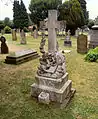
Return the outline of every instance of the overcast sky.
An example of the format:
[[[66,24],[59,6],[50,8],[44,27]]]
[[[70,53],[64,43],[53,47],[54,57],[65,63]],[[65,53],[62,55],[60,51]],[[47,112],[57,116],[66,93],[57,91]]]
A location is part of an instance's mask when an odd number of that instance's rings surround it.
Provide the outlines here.
[[[10,1],[10,0],[0,0],[0,20],[2,20],[6,17],[10,17],[8,18],[13,19],[13,13],[12,9],[13,7],[11,2]],[[89,11],[89,15],[91,19],[95,19],[96,16],[97,18],[98,14],[98,0],[87,0],[87,10]],[[31,0],[23,0],[24,3],[26,7],[28,12],[29,12],[28,8],[30,1]],[[5,3],[8,3],[8,5],[5,5]],[[11,0],[12,1],[14,0]]]

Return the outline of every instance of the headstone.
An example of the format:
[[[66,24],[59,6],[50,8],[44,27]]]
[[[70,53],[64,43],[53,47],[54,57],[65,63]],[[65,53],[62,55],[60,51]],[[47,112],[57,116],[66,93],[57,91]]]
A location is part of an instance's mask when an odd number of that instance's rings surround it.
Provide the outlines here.
[[[12,29],[12,40],[15,41],[17,40],[16,31],[15,29]]]
[[[84,53],[82,54],[87,53],[87,36],[82,34],[78,36],[77,41],[77,52],[80,53]]]
[[[21,64],[22,63],[36,58],[39,57],[38,53],[36,51],[28,49],[29,50],[24,50],[11,53],[10,55],[6,57],[5,62],[5,63],[10,64]]]
[[[75,32],[76,39],[79,35],[79,27]]]
[[[4,35],[4,30],[2,28],[1,33],[1,35]]]
[[[23,29],[20,33],[21,39],[21,44],[26,44],[26,38],[24,30]]]
[[[66,36],[66,37],[64,41],[64,46],[72,46],[71,35],[69,34],[71,34],[69,29]]]
[[[65,56],[57,50],[56,32],[57,24],[57,11],[55,10],[49,10],[48,13],[48,52],[46,52],[44,48],[46,39],[44,33],[43,33],[40,45],[40,52],[42,53],[42,57],[40,59],[40,66],[38,68],[37,73],[35,77],[36,81],[36,83],[32,84],[31,87],[31,95],[34,97],[38,98],[39,102],[42,103],[46,103],[46,104],[53,101],[54,102],[60,106],[62,109],[62,107],[67,105],[70,99],[71,99],[75,92],[75,89],[72,89],[72,81],[70,80],[68,80],[68,73],[66,71],[65,60]]]
[[[0,39],[1,43],[1,54],[8,54],[9,52],[8,46],[7,46],[5,37],[3,36],[2,35]]]
[[[38,37],[38,32],[35,28],[33,35],[34,39],[37,39]]]
[[[92,48],[98,47],[98,25],[94,25],[96,26],[93,26],[91,30],[89,31],[88,38],[88,47],[89,49]]]

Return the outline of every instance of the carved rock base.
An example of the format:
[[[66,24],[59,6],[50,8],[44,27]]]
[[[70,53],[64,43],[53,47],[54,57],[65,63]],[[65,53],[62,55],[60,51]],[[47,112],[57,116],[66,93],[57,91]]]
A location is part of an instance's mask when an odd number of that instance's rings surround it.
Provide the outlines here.
[[[37,76],[37,83],[32,84],[31,87],[31,94],[34,98],[35,96],[37,99],[41,92],[44,92],[49,94],[49,98],[50,102],[56,102],[61,105],[64,105],[65,102],[65,106],[64,107],[66,106],[71,98],[74,94],[75,93],[75,89],[72,89],[72,81],[70,80],[68,80],[68,73],[67,73],[60,79],[54,79],[43,77]]]

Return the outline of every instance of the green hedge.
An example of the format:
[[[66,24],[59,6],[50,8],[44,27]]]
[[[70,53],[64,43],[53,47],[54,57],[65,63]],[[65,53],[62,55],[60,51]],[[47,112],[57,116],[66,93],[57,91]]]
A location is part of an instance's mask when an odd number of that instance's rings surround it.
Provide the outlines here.
[[[11,33],[11,28],[8,26],[7,25],[4,29],[4,32],[7,33]]]
[[[89,51],[86,56],[85,59],[86,61],[95,62],[98,60],[98,47],[97,47],[94,49],[89,50]]]

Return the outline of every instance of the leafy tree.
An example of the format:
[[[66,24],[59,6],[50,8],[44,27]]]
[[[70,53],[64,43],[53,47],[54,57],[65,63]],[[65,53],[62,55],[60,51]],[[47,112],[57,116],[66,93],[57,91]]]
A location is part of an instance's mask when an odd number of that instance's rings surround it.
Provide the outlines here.
[[[23,28],[28,26],[28,22],[29,22],[28,18],[28,14],[25,6],[22,0],[21,0],[20,5],[20,28],[23,29]]]
[[[13,19],[14,27],[16,28],[20,28],[20,6],[19,1],[15,0],[14,0],[13,7]]]
[[[28,15],[24,4],[22,0],[21,0],[19,5],[19,2],[20,1],[15,0],[13,6],[13,21],[15,28],[18,28],[23,29],[23,28],[28,26]]]
[[[10,19],[7,17],[5,17],[4,22],[4,26],[10,26],[11,24]]]
[[[3,28],[4,30],[4,22],[2,21],[0,21],[0,32]]]
[[[62,0],[31,0],[29,7],[30,12],[31,10],[31,15],[30,16],[32,21],[36,24],[40,23],[38,22],[48,17],[48,10],[51,9],[58,9],[61,4],[62,4]]]
[[[85,22],[82,10],[81,9],[80,5],[78,1],[79,0],[71,0],[69,1],[65,1],[62,5],[60,9],[60,15],[59,19],[62,20],[66,20],[67,26],[67,30],[70,29],[71,30],[71,34],[74,35],[75,33],[75,29],[76,31],[77,27],[80,27],[84,25],[85,23]]]
[[[86,0],[78,0],[83,11],[83,13],[85,20],[85,24],[89,23],[88,22],[89,17],[89,13],[86,8],[86,3],[87,5]]]

